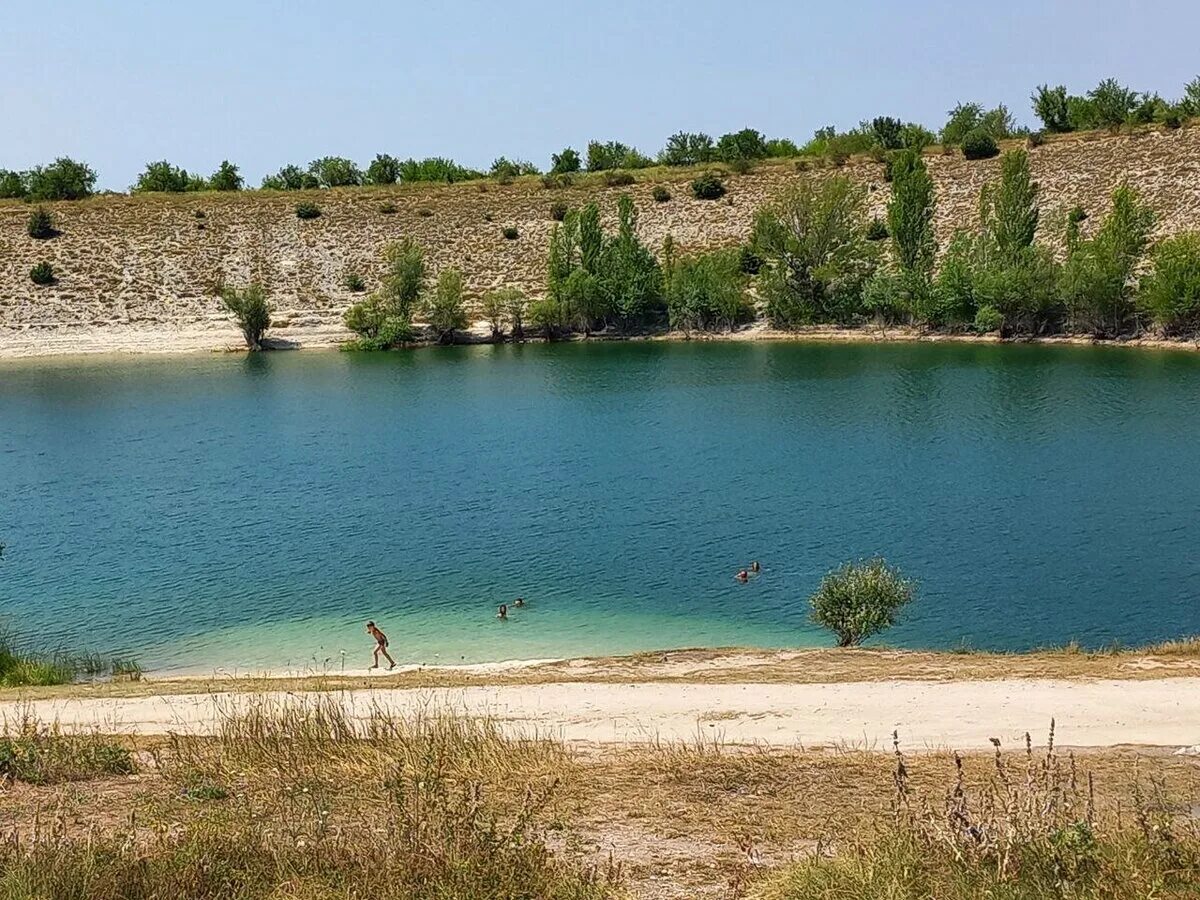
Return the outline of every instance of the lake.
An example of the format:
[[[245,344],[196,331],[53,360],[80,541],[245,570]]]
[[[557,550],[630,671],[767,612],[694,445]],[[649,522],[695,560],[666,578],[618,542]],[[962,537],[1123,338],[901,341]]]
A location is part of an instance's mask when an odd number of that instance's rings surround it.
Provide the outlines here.
[[[1200,354],[1101,348],[932,344],[704,343],[575,344],[444,348],[374,355],[329,352],[3,361],[0,379],[0,619],[28,642],[136,656],[147,669],[341,668],[362,667],[371,655],[364,620],[379,620],[399,662],[450,663],[617,653],[684,646],[791,646],[829,643],[807,620],[807,599],[825,572],[845,560],[881,554],[919,582],[918,599],[885,641],[905,647],[1024,649],[1076,639],[1086,645],[1137,644],[1200,631]],[[519,595],[529,604],[500,623],[494,609]],[[743,586],[732,575],[755,558],[763,574]]]

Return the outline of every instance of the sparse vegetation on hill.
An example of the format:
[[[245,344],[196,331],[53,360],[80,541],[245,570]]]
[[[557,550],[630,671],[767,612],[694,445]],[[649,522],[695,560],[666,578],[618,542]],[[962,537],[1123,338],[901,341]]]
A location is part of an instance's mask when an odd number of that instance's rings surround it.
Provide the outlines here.
[[[224,287],[220,289],[219,294],[224,305],[234,316],[249,350],[254,351],[262,349],[262,341],[265,334],[272,324],[270,303],[264,286],[256,282],[244,288]]]

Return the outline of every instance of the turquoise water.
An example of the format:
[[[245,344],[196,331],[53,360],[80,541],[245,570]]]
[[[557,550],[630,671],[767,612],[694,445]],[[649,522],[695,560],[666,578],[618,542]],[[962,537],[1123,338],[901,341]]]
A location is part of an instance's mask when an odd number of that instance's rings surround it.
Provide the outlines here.
[[[9,545],[0,569],[0,618],[41,644],[135,654],[151,669],[338,667],[360,667],[371,651],[361,623],[375,617],[389,634],[398,661],[434,663],[607,653],[693,645],[805,645],[827,640],[806,622],[806,599],[826,570],[849,558],[881,553],[921,582],[919,600],[886,640],[904,646],[1022,648],[1064,641],[1136,643],[1200,630],[1200,355],[1106,349],[935,345],[643,344],[442,348],[377,356],[315,352],[0,363],[0,539]],[[530,603],[505,623],[493,618],[496,605],[522,594]],[[751,559],[762,560],[763,575],[743,587],[731,575]]]

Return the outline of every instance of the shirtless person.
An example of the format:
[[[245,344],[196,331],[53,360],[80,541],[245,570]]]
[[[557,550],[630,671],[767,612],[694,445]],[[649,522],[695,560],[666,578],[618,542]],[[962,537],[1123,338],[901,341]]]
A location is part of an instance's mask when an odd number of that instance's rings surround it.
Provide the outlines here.
[[[376,625],[374,621],[369,621],[366,626],[366,631],[376,640],[376,646],[373,653],[374,664],[370,667],[373,669],[379,667],[379,657],[381,653],[389,662],[389,669],[394,668],[395,662],[388,652],[388,638]]]

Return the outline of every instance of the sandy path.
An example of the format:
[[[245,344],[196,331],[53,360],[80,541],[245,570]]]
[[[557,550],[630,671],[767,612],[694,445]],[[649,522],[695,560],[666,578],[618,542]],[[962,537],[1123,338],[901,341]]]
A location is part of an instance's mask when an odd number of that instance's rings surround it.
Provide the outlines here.
[[[1054,716],[1060,744],[1082,747],[1124,744],[1188,746],[1200,743],[1200,677],[1162,680],[1100,681],[1009,680],[964,682],[858,682],[835,684],[659,684],[573,683],[454,688],[357,690],[336,694],[353,714],[363,716],[374,706],[398,715],[432,707],[495,717],[514,730],[540,729],[574,742],[623,743],[652,739],[691,740],[699,733],[731,742],[756,742],[783,746],[839,744],[886,749],[895,728],[907,749],[934,748],[986,749],[991,736],[1010,744],[1020,741],[1026,730],[1042,738]],[[314,695],[277,692],[265,694],[183,695],[130,698],[82,698],[0,703],[0,717],[10,721],[26,712],[67,727],[93,727],[139,734],[210,730],[219,713],[261,696],[274,703],[303,703]]]

